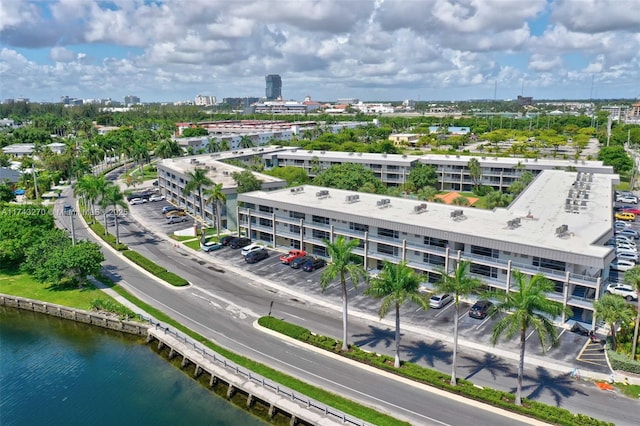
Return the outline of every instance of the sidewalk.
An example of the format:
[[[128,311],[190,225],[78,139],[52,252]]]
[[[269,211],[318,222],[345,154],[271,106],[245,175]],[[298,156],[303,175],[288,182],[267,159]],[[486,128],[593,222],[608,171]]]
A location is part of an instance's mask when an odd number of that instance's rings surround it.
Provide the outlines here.
[[[227,264],[223,264],[213,261],[212,257],[200,251],[193,250],[169,237],[163,230],[150,223],[135,209],[131,209],[130,214],[132,218],[149,231],[170,243],[179,250],[190,254],[217,268],[224,269],[248,279],[258,282],[277,291],[289,294],[296,298],[328,308],[340,313],[342,312],[342,305],[326,300],[311,299],[307,294],[293,290],[270,280],[254,275],[243,269]],[[542,367],[566,375],[576,374],[576,366],[548,358],[527,354],[525,360],[525,364],[530,367]],[[510,360],[519,361],[519,353],[506,350],[465,339],[459,336],[458,343],[459,347],[463,347],[474,350],[492,354]],[[453,336],[409,324],[403,324],[403,329],[424,337],[430,340],[441,340],[449,343],[453,343]],[[360,311],[350,306],[349,315],[377,324],[381,323],[391,328],[395,327],[395,320],[380,319],[376,313],[369,313]],[[578,371],[581,377],[604,381],[609,381],[611,375],[580,369]],[[628,379],[629,383],[640,385],[640,377],[635,377],[631,375],[615,374],[615,382],[624,382]]]

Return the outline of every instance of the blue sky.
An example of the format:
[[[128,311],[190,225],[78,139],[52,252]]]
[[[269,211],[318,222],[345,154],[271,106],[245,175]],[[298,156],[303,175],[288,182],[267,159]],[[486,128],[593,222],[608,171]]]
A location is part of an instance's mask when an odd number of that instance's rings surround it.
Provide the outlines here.
[[[143,102],[192,100],[199,94],[223,97],[264,96],[266,74],[281,74],[284,98],[300,100],[308,95],[315,100],[333,102],[338,98],[353,97],[366,101],[418,100],[457,100],[491,98],[509,99],[521,94],[541,99],[636,98],[640,93],[640,0],[240,0],[174,0],[153,2],[136,0],[61,0],[43,1],[3,0],[0,4],[0,98],[27,97],[34,101],[58,101],[62,95],[86,99],[109,98],[120,100],[129,93],[140,97]]]

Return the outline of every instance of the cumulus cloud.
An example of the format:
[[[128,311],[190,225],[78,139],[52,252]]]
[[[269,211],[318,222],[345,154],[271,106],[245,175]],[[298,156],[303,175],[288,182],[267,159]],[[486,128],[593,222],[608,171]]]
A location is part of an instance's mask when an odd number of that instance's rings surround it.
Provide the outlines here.
[[[469,97],[487,97],[486,88],[498,80],[505,90],[519,91],[523,79],[530,88],[591,84],[591,74],[596,73],[613,88],[618,83],[626,91],[637,79],[640,62],[640,13],[631,13],[637,0],[542,0],[515,1],[501,0],[248,0],[234,3],[227,0],[160,0],[152,2],[141,0],[54,0],[47,2],[16,0],[0,0],[0,69],[17,97],[37,88],[52,98],[60,97],[60,91],[78,96],[104,97],[127,93],[147,94],[158,99],[191,98],[194,94],[207,92],[219,96],[261,96],[264,92],[264,74],[277,73],[283,76],[283,92],[291,99],[309,94],[323,100],[346,96],[398,99],[423,91],[425,100],[433,91],[467,93]],[[49,48],[48,62],[30,51],[37,48]]]

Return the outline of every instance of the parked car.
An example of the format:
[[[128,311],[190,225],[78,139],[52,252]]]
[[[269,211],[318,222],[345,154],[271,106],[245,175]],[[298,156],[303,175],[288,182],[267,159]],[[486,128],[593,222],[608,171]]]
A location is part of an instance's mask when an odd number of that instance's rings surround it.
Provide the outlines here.
[[[616,246],[619,244],[627,244],[636,247],[634,240],[624,235],[616,235],[610,239],[603,245],[608,246]]]
[[[429,306],[432,308],[438,309],[442,308],[448,304],[453,301],[453,296],[445,293],[446,294],[437,294],[430,297],[429,302]]]
[[[294,249],[295,250],[291,250],[286,254],[281,255],[279,259],[283,264],[288,264],[293,260],[299,257],[306,256],[306,252],[307,251]]]
[[[612,239],[616,240],[614,241],[619,241],[628,242],[629,244],[636,245],[635,240],[634,238],[629,236],[622,233],[618,234],[616,234]],[[629,230],[632,231],[634,230]]]
[[[186,216],[186,212],[183,210],[172,210],[165,214],[165,217],[170,218],[168,217],[179,216]]]
[[[614,223],[614,229],[623,229],[630,228],[631,226],[631,224],[627,222],[623,221],[616,220]]]
[[[182,209],[172,205],[168,205],[170,206],[164,206],[162,209],[162,214],[165,214],[171,211],[182,210]]]
[[[219,242],[214,241],[211,241],[207,242],[203,243],[205,244],[201,244],[201,247],[202,251],[207,252],[215,251],[220,249],[224,246]]]
[[[230,248],[234,249],[238,249],[242,248],[251,244],[251,240],[248,238],[241,237],[231,241],[229,244]]]
[[[313,260],[313,256],[302,256],[294,259],[289,262],[289,266],[294,269],[298,269],[302,267],[304,263],[308,261]]]
[[[161,194],[154,194],[149,197],[149,201],[152,202],[161,201],[165,199],[165,196]]]
[[[241,253],[242,256],[245,256],[251,252],[257,250],[259,250],[263,248],[263,246],[256,244],[258,243],[254,243],[252,244],[251,244],[242,248]]]
[[[640,214],[640,209],[636,208],[638,207],[635,207],[631,208],[624,208],[620,211],[622,212],[635,214],[636,215]]]
[[[245,262],[250,263],[255,263],[261,260],[268,258],[269,255],[267,250],[264,248],[260,248],[260,249],[252,251],[245,256]]]
[[[616,256],[623,253],[626,254],[633,256],[633,255],[637,255],[637,250],[633,248],[623,247],[617,247],[616,246],[615,251]]]
[[[630,242],[621,240],[616,240],[616,244],[615,247],[619,249],[623,249],[636,250],[637,252],[637,247],[635,243]]]
[[[167,218],[167,224],[173,224],[187,221],[188,219],[187,217],[183,216],[171,216]]]
[[[615,201],[617,202],[626,203],[637,204],[638,200],[636,196],[632,195],[621,195],[616,197]]]
[[[326,264],[326,263],[325,259],[319,258],[314,258],[314,259],[304,262],[302,269],[307,272],[312,272],[317,269],[323,268]]]
[[[140,193],[133,193],[126,196],[126,200],[130,202],[132,200],[136,198],[142,198],[142,194]]]
[[[615,259],[610,265],[611,269],[616,271],[625,272],[631,269],[636,266],[636,263],[632,261],[623,259]]]
[[[632,213],[622,212],[617,212],[619,213],[615,213],[614,217],[618,220],[629,221],[634,221],[636,217],[636,215]]]
[[[481,300],[476,302],[469,311],[469,316],[476,319],[483,319],[487,317],[489,310],[493,305],[493,302]]]
[[[220,243],[224,246],[228,246],[232,239],[238,238],[232,235],[228,235],[220,238]]]
[[[634,262],[637,263],[638,261],[638,254],[634,254],[626,252],[616,252],[616,258],[619,259],[629,260]]]
[[[147,200],[143,198],[134,198],[129,201],[129,202],[131,205],[135,205],[142,204],[147,202]]]
[[[623,228],[619,229],[616,229],[615,232],[616,237],[618,237],[622,236],[627,237],[631,239],[638,239],[640,238],[640,234],[636,231],[632,229],[628,228]]]
[[[614,283],[607,286],[605,293],[618,295],[623,297],[629,301],[638,299],[638,295],[631,285],[618,283]]]

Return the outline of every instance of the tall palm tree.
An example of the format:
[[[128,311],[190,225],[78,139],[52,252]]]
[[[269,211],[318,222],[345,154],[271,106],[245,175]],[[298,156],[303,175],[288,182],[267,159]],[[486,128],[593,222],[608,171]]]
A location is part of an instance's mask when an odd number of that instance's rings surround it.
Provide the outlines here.
[[[640,325],[640,266],[635,266],[624,274],[624,282],[630,285],[636,290],[638,303],[635,324],[632,344],[631,359],[635,361],[638,341],[638,337]]]
[[[357,238],[347,241],[344,236],[338,236],[334,242],[324,240],[327,251],[331,259],[329,263],[322,273],[320,279],[321,290],[325,291],[329,283],[339,277],[342,290],[343,314],[343,336],[342,351],[348,350],[348,336],[347,332],[348,324],[348,298],[346,278],[350,278],[353,286],[356,288],[360,280],[367,281],[367,274],[365,268],[358,261],[358,257],[352,253],[353,249],[359,246],[360,242]]]
[[[473,182],[474,188],[477,190],[479,187],[482,176],[482,169],[478,160],[474,157],[469,160],[467,167],[469,171],[469,174]]]
[[[154,150],[154,154],[162,158],[169,158],[181,155],[182,150],[176,141],[169,139],[163,139],[158,141],[156,145]]]
[[[255,146],[255,144],[249,135],[242,135],[240,139],[239,147],[242,148],[250,148]]]
[[[515,401],[516,405],[522,405],[522,387],[527,330],[532,327],[537,333],[544,353],[549,345],[556,345],[558,341],[558,332],[549,316],[556,317],[566,310],[563,306],[547,299],[545,294],[553,291],[554,287],[553,283],[541,274],[536,275],[527,279],[519,270],[513,270],[513,278],[512,291],[506,292],[493,292],[489,294],[499,302],[490,309],[490,314],[497,311],[507,313],[494,327],[492,333],[492,342],[495,346],[503,335],[509,339],[519,334],[520,340],[520,356],[517,377],[517,384]]]
[[[221,151],[221,147],[219,141],[216,139],[211,138],[208,140],[207,147],[207,152],[209,153],[213,153]]]
[[[207,177],[207,173],[206,169],[199,168],[195,168],[193,172],[187,173],[188,182],[185,186],[183,191],[184,195],[189,196],[194,190],[198,192],[200,208],[200,214],[203,225],[204,225],[204,207],[202,191],[203,187],[209,186],[213,186],[213,181]]]
[[[457,351],[458,343],[458,328],[460,304],[460,297],[467,296],[476,291],[483,285],[480,279],[469,276],[468,273],[471,261],[460,261],[454,271],[450,273],[444,269],[440,271],[441,275],[439,280],[434,285],[437,292],[450,294],[454,296],[454,305],[455,309],[454,322],[454,336],[452,362],[451,385],[456,386]]]
[[[619,323],[625,324],[630,323],[633,319],[631,313],[628,309],[628,305],[624,299],[617,295],[609,294],[605,294],[594,303],[597,318],[605,322],[610,327],[611,347],[614,351],[616,348],[616,328]]]
[[[428,297],[420,292],[420,279],[411,268],[406,265],[406,262],[395,264],[385,261],[383,269],[379,275],[371,281],[370,285],[364,293],[378,299],[383,299],[379,311],[380,318],[385,317],[391,308],[395,308],[395,353],[394,368],[400,368],[400,307],[408,302],[414,302],[424,309],[429,309]]]
[[[105,191],[101,200],[101,206],[105,209],[110,206],[113,208],[114,219],[115,223],[115,230],[116,244],[120,244],[119,236],[119,232],[118,219],[119,215],[118,211],[118,207],[122,207],[126,211],[128,207],[124,200],[124,196],[122,192],[118,186],[111,183],[106,186]]]
[[[81,177],[74,185],[74,196],[81,195],[85,209],[91,209],[96,201],[100,198],[103,188],[107,182],[103,175],[96,176],[88,174]],[[92,223],[95,223],[95,217],[92,213]]]
[[[223,186],[221,183],[213,184],[213,187],[208,188],[203,191],[203,195],[206,197],[205,202],[207,204],[213,204],[214,206],[215,223],[217,235],[219,237],[220,233],[221,221],[221,204],[225,203],[227,199],[226,195],[223,191]]]

